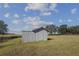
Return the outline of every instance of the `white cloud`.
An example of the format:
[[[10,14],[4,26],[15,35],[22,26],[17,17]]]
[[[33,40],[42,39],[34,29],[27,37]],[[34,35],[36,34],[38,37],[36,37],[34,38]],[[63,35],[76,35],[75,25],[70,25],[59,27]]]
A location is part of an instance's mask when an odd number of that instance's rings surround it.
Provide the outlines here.
[[[21,21],[18,19],[14,19],[12,22],[14,25],[19,24]]]
[[[57,4],[53,3],[49,5],[48,3],[29,3],[31,4],[27,4],[26,8],[25,6],[25,11],[32,10],[37,10],[42,12],[43,11],[50,11],[50,10],[54,11],[55,7],[56,9]]]
[[[27,15],[24,14],[23,16],[25,17]]]
[[[8,2],[7,4],[6,2],[4,5],[4,8],[8,8],[9,6]]]
[[[43,14],[44,15],[48,15],[52,13],[52,11],[57,12],[58,12],[56,8],[57,6],[57,4],[53,3],[52,4],[42,3],[29,3],[31,4],[27,4],[26,8],[25,6],[25,11],[31,10],[34,11],[40,11],[41,15]],[[49,14],[49,12],[50,12],[50,13]]]
[[[21,35],[22,34],[21,30],[22,31],[20,28],[12,27],[11,29],[10,27],[8,33],[13,33]]]
[[[32,10],[44,11],[48,5],[49,4],[37,3],[29,3],[31,4],[27,4],[26,8],[25,6],[25,11]]]
[[[57,4],[56,3],[52,3],[50,6],[50,8],[53,12],[57,6]]]
[[[73,8],[72,10],[71,8],[71,14],[75,14],[77,12],[77,8]]]
[[[36,16],[34,17],[29,17],[24,20],[25,23],[32,26],[34,28],[36,28],[44,26],[51,24],[54,24],[51,22],[47,22],[42,20],[40,17]]]
[[[64,21],[61,19],[59,19],[59,22],[62,23]]]
[[[72,19],[69,19],[66,21],[71,22],[72,22]]]
[[[21,19],[20,21],[19,16],[17,13],[13,15],[14,18],[12,22],[13,24],[17,25],[21,23]]]
[[[11,15],[8,13],[4,14],[5,17],[7,18]]]
[[[42,12],[41,14],[45,16],[51,15],[51,12]]]
[[[18,14],[14,14],[15,19],[16,18],[19,18],[19,15]]]
[[[54,9],[54,10],[57,14],[59,12],[58,9]]]

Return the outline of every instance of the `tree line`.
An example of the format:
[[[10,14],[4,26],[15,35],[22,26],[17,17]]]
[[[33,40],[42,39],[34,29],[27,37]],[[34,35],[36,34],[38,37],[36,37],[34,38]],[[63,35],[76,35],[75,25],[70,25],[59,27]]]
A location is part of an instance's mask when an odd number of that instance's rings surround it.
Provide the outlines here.
[[[48,25],[44,28],[50,33],[48,34],[79,34],[79,25],[71,26],[69,26],[65,24],[58,26],[57,26],[53,24],[52,25]],[[8,27],[7,29],[8,25],[6,24],[5,23],[5,22],[1,20],[0,21],[0,34],[6,34],[8,31]]]
[[[8,26],[9,25],[5,24],[5,22],[1,20],[0,21],[0,34],[6,34],[8,30],[7,26],[8,28]]]
[[[58,26],[56,26],[52,24],[53,25],[48,25],[44,28],[50,33],[48,34],[79,34],[79,25],[71,26],[69,26],[65,24]]]

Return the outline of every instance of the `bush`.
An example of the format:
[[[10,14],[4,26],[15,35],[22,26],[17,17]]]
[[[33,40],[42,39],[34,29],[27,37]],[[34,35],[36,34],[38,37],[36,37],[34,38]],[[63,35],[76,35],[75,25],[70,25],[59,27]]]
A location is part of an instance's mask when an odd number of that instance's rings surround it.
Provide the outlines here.
[[[48,38],[47,40],[52,40],[52,38]]]

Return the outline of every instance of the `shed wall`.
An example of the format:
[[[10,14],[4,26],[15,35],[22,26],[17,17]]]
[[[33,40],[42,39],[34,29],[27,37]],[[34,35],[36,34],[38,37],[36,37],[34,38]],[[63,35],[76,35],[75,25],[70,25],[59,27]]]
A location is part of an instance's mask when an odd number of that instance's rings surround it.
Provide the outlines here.
[[[30,42],[35,41],[35,34],[32,32],[23,32],[22,36],[22,40],[25,42]]]
[[[48,36],[48,35],[47,31],[43,30],[42,31],[35,33],[31,31],[29,33],[28,31],[24,32],[23,31],[22,37],[22,41],[26,42],[30,42],[43,40],[47,40]]]
[[[37,41],[42,40],[47,40],[48,36],[48,35],[47,31],[43,30],[37,33],[36,34],[36,39]]]

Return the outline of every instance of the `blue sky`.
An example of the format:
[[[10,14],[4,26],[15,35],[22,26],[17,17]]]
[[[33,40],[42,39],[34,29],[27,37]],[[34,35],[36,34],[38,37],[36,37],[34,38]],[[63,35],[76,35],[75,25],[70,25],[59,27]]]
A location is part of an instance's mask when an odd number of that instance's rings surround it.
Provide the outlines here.
[[[74,4],[76,3],[72,4],[74,3],[70,4],[64,3],[65,4],[60,3],[62,4],[49,4],[51,3],[45,4],[47,3],[42,4],[36,3],[38,4],[32,3],[34,4],[20,3],[15,4],[12,3],[8,4],[0,4],[0,20],[2,20],[6,23],[8,24],[9,32],[16,31],[29,30],[43,26],[45,26],[49,24],[53,24],[58,25],[58,26],[62,24],[66,24],[70,26],[73,25],[79,25],[79,4]]]

